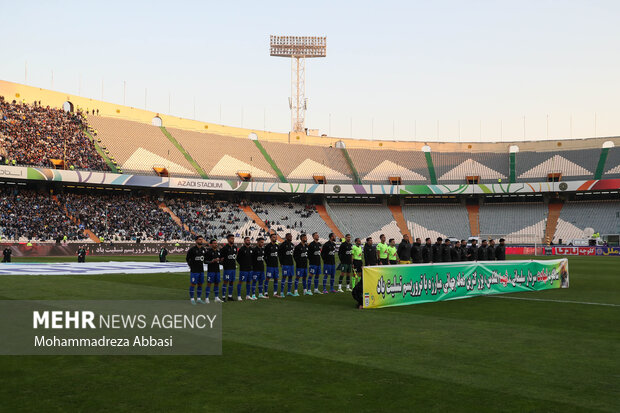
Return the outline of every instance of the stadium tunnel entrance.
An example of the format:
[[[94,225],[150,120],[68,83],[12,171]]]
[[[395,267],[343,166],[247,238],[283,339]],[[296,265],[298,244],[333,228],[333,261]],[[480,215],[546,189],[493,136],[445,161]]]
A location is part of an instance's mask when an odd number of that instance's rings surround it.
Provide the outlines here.
[[[72,102],[68,101],[64,102],[62,107],[65,112],[68,112],[73,113],[74,111],[74,105]]]

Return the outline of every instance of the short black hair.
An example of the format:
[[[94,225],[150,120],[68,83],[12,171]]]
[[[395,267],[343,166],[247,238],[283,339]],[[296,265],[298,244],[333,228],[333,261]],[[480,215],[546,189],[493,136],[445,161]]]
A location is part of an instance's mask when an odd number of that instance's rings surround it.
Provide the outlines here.
[[[391,238],[387,241],[390,243],[393,241],[395,241],[394,238]]]
[[[361,240],[358,236],[358,238],[355,238],[354,242],[357,242],[358,240],[362,241]]]
[[[217,240],[216,239],[212,239],[211,238],[210,243],[215,243],[213,242],[217,243]]]
[[[373,237],[367,237],[366,240],[367,242],[373,239],[371,238]]]
[[[425,241],[430,241],[431,239],[432,238],[429,237],[425,238]]]
[[[500,242],[505,242],[505,239],[504,238],[500,238],[499,241]]]
[[[257,242],[266,240],[262,237],[258,237],[260,238],[257,238]]]
[[[233,237],[234,239],[234,235],[232,233],[228,233],[230,234],[227,234],[226,238],[228,239],[229,238]]]
[[[313,235],[318,235],[318,232],[313,232],[315,233],[312,233],[313,238],[315,236]]]
[[[443,238],[442,237],[438,237],[437,240],[439,242],[443,241]]]
[[[251,239],[249,238],[251,237],[247,236],[245,238],[244,236],[244,241],[247,239]]]
[[[195,240],[202,239],[200,238],[204,239],[204,237],[200,235],[197,235],[195,238]]]
[[[350,234],[346,234],[345,237],[349,237],[352,235]]]
[[[332,236],[336,236],[335,235],[333,232],[329,234],[328,238],[331,238]]]

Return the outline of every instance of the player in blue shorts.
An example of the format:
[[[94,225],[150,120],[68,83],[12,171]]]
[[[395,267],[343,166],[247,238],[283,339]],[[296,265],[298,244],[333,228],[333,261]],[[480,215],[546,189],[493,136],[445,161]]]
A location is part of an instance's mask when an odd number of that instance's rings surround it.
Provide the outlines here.
[[[202,286],[204,282],[204,265],[206,250],[203,245],[205,239],[201,236],[197,236],[195,239],[195,245],[188,250],[186,256],[186,261],[190,269],[190,283],[189,292],[191,304],[202,303]],[[197,301],[195,300],[194,295],[195,288],[196,290]],[[205,301],[208,302],[208,295]]]
[[[288,287],[287,290],[287,295],[293,295],[292,288],[294,273],[294,267],[293,256],[294,246],[292,242],[292,233],[286,233],[284,242],[279,246],[278,253],[279,260],[282,267],[282,275],[281,292],[280,296],[284,298],[285,279],[287,282]]]
[[[335,279],[335,251],[336,247],[335,240],[335,234],[330,232],[329,237],[329,241],[324,244],[321,252],[321,256],[324,262],[323,269],[324,276],[323,279],[323,294],[327,294],[327,277],[330,276],[330,292],[335,293],[334,287]]]
[[[220,263],[221,257],[216,240],[212,239],[210,242],[210,248],[207,249],[205,255],[205,263],[207,263],[207,276],[206,299],[206,303],[209,303],[209,299],[212,283],[214,286],[214,302],[222,302],[219,296],[220,270]]]
[[[267,292],[265,288],[265,294],[263,294],[263,290],[265,283],[265,274],[264,251],[264,238],[260,237],[257,240],[257,244],[252,250],[252,265],[253,269],[252,288],[252,299],[256,299],[256,287],[258,283],[258,291],[259,293],[258,298],[268,298]]]
[[[239,281],[237,285],[237,300],[241,302],[241,294],[242,284],[245,283],[246,287],[246,300],[252,300],[257,299],[251,297],[252,265],[252,250],[249,236],[244,238],[244,244],[239,249],[237,255],[237,261],[239,265]]]
[[[321,244],[319,241],[319,235],[316,231],[312,234],[313,240],[308,246],[309,272],[307,285],[306,289],[308,295],[313,295],[312,290],[312,280],[314,276],[314,294],[321,294],[321,293],[318,287],[319,285],[319,280],[321,273]]]
[[[233,234],[227,234],[227,244],[222,247],[220,251],[223,268],[223,284],[222,295],[225,300],[230,302],[234,301],[233,296],[233,291],[237,268],[237,264],[236,260],[238,249],[234,243],[235,238]],[[238,300],[241,300],[240,296]]]
[[[277,236],[274,232],[270,236],[270,243],[265,246],[264,251],[264,257],[266,264],[266,277],[264,287],[264,294],[268,296],[269,282],[272,278],[274,280],[273,295],[274,297],[278,297],[278,288],[279,270],[278,251]]]
[[[298,289],[299,280],[302,279],[304,288],[304,295],[307,295],[306,283],[307,281],[308,252],[307,241],[307,234],[301,234],[300,238],[300,242],[294,249],[293,256],[295,260],[296,266],[296,275],[294,292],[293,296],[299,296]]]

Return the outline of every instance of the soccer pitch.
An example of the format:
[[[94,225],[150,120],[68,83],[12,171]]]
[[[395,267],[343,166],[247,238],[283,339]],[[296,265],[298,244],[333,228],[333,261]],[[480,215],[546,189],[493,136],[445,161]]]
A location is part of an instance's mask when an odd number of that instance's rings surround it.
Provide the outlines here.
[[[226,303],[223,309],[223,356],[0,356],[2,411],[314,411],[559,411],[620,411],[620,268],[618,259],[606,257],[569,257],[570,288],[371,310],[357,310],[350,293]],[[0,299],[41,300],[174,300],[187,298],[188,273],[172,274],[65,276],[0,276]],[[125,260],[156,260],[156,257],[125,257]],[[123,260],[118,257],[88,258],[92,260]],[[51,258],[32,260],[38,262],[62,260]]]

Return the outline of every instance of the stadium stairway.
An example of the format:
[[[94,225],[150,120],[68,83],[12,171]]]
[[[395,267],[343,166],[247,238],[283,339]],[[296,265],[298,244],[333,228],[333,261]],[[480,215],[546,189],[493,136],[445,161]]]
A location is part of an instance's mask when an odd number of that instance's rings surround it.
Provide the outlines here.
[[[467,205],[467,208],[469,220],[470,232],[471,236],[478,236],[480,232],[479,228],[479,204],[473,205]]]
[[[60,203],[60,202],[56,195],[52,195],[51,198],[56,202],[59,207],[61,207],[66,216],[75,224],[79,224],[79,220],[74,217],[70,214],[69,213],[65,205]],[[85,234],[88,235],[91,240],[97,243],[99,243],[102,241],[89,229],[85,228],[84,231]]]
[[[430,180],[431,180],[431,184],[435,185],[437,184],[437,180],[434,166],[432,158],[430,152],[424,152],[424,154],[426,159]]]
[[[327,211],[324,205],[318,203],[315,207],[319,215],[330,229],[337,237],[342,238],[344,235],[336,225]]]
[[[248,218],[261,227],[261,228],[270,233],[271,232],[264,221],[262,220],[250,206],[246,205],[239,205],[239,207],[248,217]],[[276,233],[278,242],[282,242],[284,240]]]
[[[559,200],[551,200],[548,205],[548,215],[546,224],[545,235],[545,242],[548,246],[554,238],[557,227],[558,221],[563,205],[563,203]]]
[[[164,126],[159,126],[162,132],[168,139],[183,155],[189,163],[203,179],[208,179],[208,176],[204,170],[200,166],[183,147],[166,129]]]
[[[406,234],[409,236],[410,242],[414,241],[412,237],[403,214],[402,207],[399,205],[390,205],[388,206],[393,216],[400,231],[403,236]]]
[[[260,140],[257,139],[253,140],[254,143],[262,154],[266,161],[269,163],[281,182],[286,183],[287,183],[287,179],[271,157],[263,146],[259,141]]]
[[[83,130],[86,136],[92,141],[97,152],[104,160],[110,169],[114,173],[121,173],[117,165],[115,160],[107,154],[105,152],[100,146],[97,141],[90,133],[85,127]]]
[[[181,220],[171,209],[166,206],[164,202],[160,202],[158,205],[159,208],[170,215],[170,216],[173,220],[175,222],[186,231],[189,231],[193,236],[198,235],[192,230],[191,230],[187,224],[183,224]]]
[[[343,146],[341,149],[343,155],[346,160],[350,170],[354,178],[355,183],[359,185],[362,185],[362,181],[354,164],[353,161],[349,155],[347,149]]]
[[[609,148],[602,148],[601,150],[601,154],[598,161],[597,168],[595,172],[594,179],[598,179],[597,180],[601,179],[605,169],[605,166],[609,151]]]

